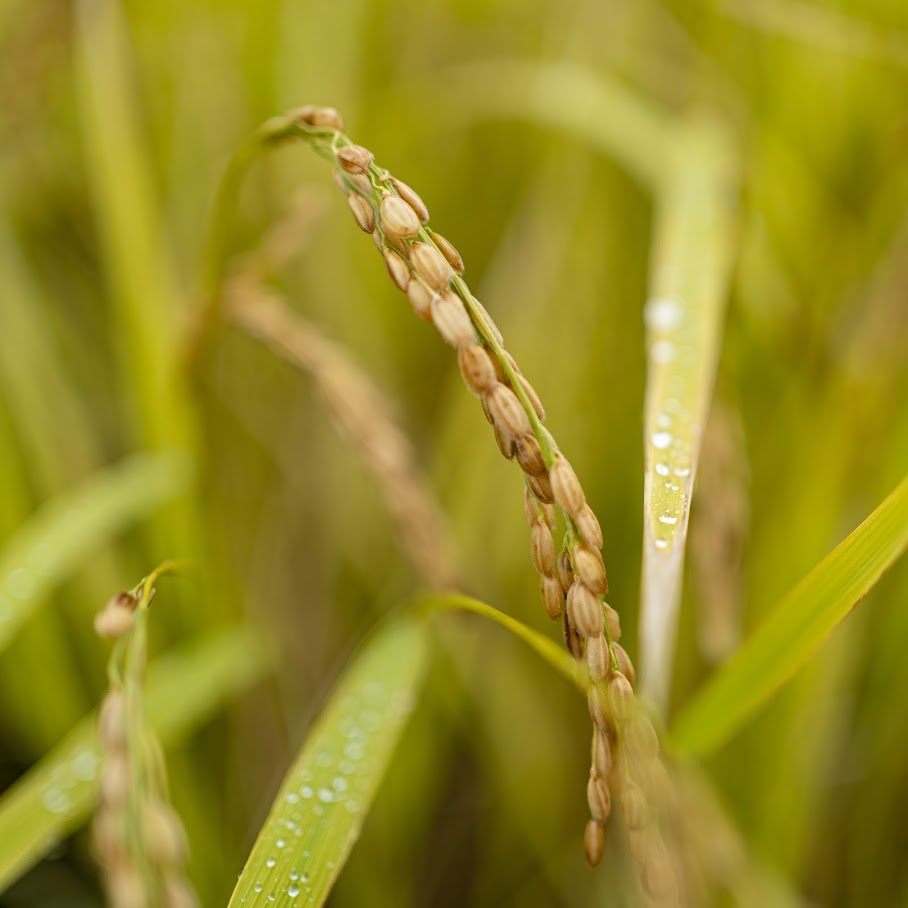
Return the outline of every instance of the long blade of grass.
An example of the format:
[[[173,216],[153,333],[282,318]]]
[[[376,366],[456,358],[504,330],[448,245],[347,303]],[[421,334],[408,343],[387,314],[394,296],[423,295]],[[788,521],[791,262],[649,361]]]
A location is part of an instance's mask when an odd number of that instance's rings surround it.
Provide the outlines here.
[[[445,88],[454,103],[461,105],[474,116],[477,112],[531,120],[586,141],[613,157],[647,187],[658,186],[664,171],[664,151],[671,138],[672,121],[643,96],[601,73],[576,64],[545,64],[516,60],[495,60],[458,66],[445,73]]]
[[[410,617],[391,621],[374,634],[347,669],[285,779],[244,868],[229,905],[264,906],[298,898],[307,904],[322,905],[354,844],[416,698],[427,662],[429,632],[424,621]]]
[[[711,121],[695,118],[678,126],[665,180],[658,196],[648,299],[645,310],[648,349],[645,427],[644,529],[640,624],[642,686],[645,693],[665,711],[669,693],[690,505],[702,432],[714,384],[721,326],[729,284],[735,221],[732,153],[723,132]]]
[[[483,616],[497,623],[511,632],[525,643],[555,670],[576,686],[585,694],[589,687],[589,675],[584,665],[573,657],[561,646],[509,615],[483,602],[464,595],[453,594],[444,596],[430,597],[417,603],[415,607],[433,611],[462,610]]]
[[[94,804],[100,755],[96,737],[95,715],[84,718],[53,750],[0,797],[0,893],[66,837],[85,822]],[[233,629],[195,645],[163,657],[150,668],[147,690],[147,715],[165,745],[179,740],[219,710],[223,704],[262,676],[269,662],[268,649],[260,638],[245,629]]]
[[[13,537],[0,555],[0,651],[8,643],[50,590],[81,564],[86,557],[123,528],[149,514],[187,487],[189,472],[185,459],[173,452],[138,454],[97,473],[75,490],[52,500],[41,508]]]
[[[887,499],[782,600],[763,624],[730,661],[719,670],[681,714],[673,726],[672,737],[676,751],[701,755],[715,750],[764,702],[797,672],[832,631],[873,587],[882,575],[902,554],[908,546],[908,480],[907,476]]]

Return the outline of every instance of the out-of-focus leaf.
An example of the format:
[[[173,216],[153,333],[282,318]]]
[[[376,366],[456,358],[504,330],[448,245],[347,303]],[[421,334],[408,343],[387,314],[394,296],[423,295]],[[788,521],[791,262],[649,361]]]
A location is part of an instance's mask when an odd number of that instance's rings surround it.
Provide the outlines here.
[[[53,750],[0,797],[0,892],[5,889],[87,819],[94,803],[100,757],[96,735],[95,716],[84,718]],[[261,677],[269,662],[268,649],[260,638],[246,629],[235,629],[163,657],[150,668],[147,689],[147,716],[165,744],[178,740],[203,722],[233,696]]]
[[[243,870],[229,906],[287,904],[298,898],[301,903],[323,905],[355,842],[419,691],[427,662],[428,630],[423,620],[411,617],[391,621],[375,633],[348,667],[288,773]]]
[[[908,481],[907,477],[882,504],[783,599],[764,623],[731,660],[720,669],[682,713],[674,725],[672,737],[676,751],[691,754],[706,754],[716,749],[767,699],[801,667],[836,626],[873,587],[880,577],[900,556],[908,545]]]
[[[0,651],[6,645],[48,592],[81,564],[89,555],[126,526],[146,516],[186,488],[190,474],[185,459],[173,452],[137,454],[96,474],[76,489],[45,504],[9,542],[0,556]]]

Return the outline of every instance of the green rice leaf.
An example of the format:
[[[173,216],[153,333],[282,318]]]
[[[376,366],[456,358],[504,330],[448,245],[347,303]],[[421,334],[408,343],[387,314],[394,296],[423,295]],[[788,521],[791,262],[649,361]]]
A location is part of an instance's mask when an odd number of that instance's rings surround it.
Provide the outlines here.
[[[584,664],[573,658],[563,647],[512,617],[485,603],[467,596],[456,594],[429,598],[416,605],[434,611],[461,610],[480,615],[497,623],[511,632],[531,648],[556,671],[586,694],[589,686],[589,676]]]
[[[86,821],[94,805],[100,754],[96,736],[95,714],[81,720],[59,744],[0,797],[0,893]],[[269,664],[269,651],[261,639],[246,629],[234,629],[163,657],[151,666],[147,685],[147,716],[165,744],[176,742],[200,725],[239,692],[261,677]]]
[[[712,394],[725,304],[728,295],[735,230],[733,155],[723,131],[713,121],[694,118],[677,126],[664,182],[658,193],[648,295],[645,311],[648,360],[644,423],[645,427],[644,531],[640,618],[641,678],[643,691],[664,710],[669,697],[689,514],[701,438]]]
[[[244,868],[229,905],[260,906],[293,902],[323,905],[354,844],[419,691],[427,662],[428,630],[425,622],[411,616],[386,623],[368,640],[344,674],[287,775]]]
[[[831,632],[873,587],[882,575],[901,555],[908,545],[908,481],[907,477],[880,506],[785,597],[734,657],[719,670],[679,716],[672,733],[675,750],[687,754],[707,754],[722,745],[753,712],[798,671]]]
[[[190,476],[185,458],[173,452],[137,454],[97,473],[76,489],[45,504],[13,537],[0,555],[0,651],[4,648],[41,602],[43,596],[75,570],[88,556],[124,528],[153,512],[163,503],[173,498],[186,488]]]

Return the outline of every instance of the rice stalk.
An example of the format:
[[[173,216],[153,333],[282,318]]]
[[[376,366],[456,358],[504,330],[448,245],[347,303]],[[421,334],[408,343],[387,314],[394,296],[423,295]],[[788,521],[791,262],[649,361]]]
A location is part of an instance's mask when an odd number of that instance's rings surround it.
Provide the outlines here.
[[[562,621],[567,647],[576,658],[586,661],[590,682],[588,702],[594,728],[588,798],[591,816],[585,838],[586,857],[593,866],[601,861],[613,787],[622,785],[626,776],[612,770],[618,752],[631,764],[641,755],[625,747],[625,725],[639,716],[650,730],[647,739],[657,740],[650,721],[639,713],[633,693],[634,666],[619,643],[620,627],[617,613],[603,601],[608,585],[601,553],[603,533],[575,472],[544,425],[545,413],[540,399],[502,343],[501,333],[463,279],[464,263],[452,243],[429,226],[429,212],[416,191],[376,164],[372,152],[346,137],[340,115],[335,109],[309,106],[271,120],[258,131],[257,141],[266,144],[298,137],[335,165],[334,179],[345,194],[357,227],[371,235],[394,285],[405,294],[417,317],[432,323],[445,342],[457,350],[460,372],[468,389],[478,397],[502,455],[519,463],[525,478],[524,510],[530,527],[532,560],[540,576],[540,595],[549,618]],[[653,849],[637,855],[641,868],[654,864]],[[564,531],[562,543],[556,547],[553,533],[560,524]],[[654,894],[665,895],[665,885],[659,885]]]
[[[155,596],[154,582],[163,574],[180,568],[170,561],[161,565],[132,590],[116,594],[94,620],[97,634],[116,641],[108,666],[110,685],[99,711],[98,734],[102,757],[99,784],[100,803],[94,822],[95,846],[112,908],[141,908],[155,905],[164,908],[193,908],[199,903],[183,872],[188,853],[185,831],[177,814],[169,804],[165,765],[160,743],[146,720],[143,688],[146,663],[148,610]]]

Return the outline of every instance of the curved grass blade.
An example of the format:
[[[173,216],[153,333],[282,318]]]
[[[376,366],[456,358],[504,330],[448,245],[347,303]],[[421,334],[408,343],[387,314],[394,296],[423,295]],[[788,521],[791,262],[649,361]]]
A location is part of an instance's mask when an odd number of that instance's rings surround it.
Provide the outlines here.
[[[499,116],[518,117],[552,127],[587,142],[613,157],[645,186],[654,187],[660,184],[664,170],[664,153],[671,141],[672,119],[621,83],[577,64],[546,64],[517,60],[496,60],[463,65],[450,69],[445,75],[445,88],[454,103],[466,105],[472,116],[478,111]]]
[[[94,714],[83,719],[51,752],[0,797],[0,893],[87,820],[94,804],[100,755],[96,737],[96,720]],[[269,664],[269,652],[262,640],[246,629],[234,629],[161,658],[150,668],[147,689],[147,716],[164,743],[176,742],[205,721],[233,696],[260,678]]]
[[[589,676],[584,664],[575,659],[561,646],[512,617],[485,603],[464,595],[454,594],[446,596],[428,598],[417,603],[416,607],[434,611],[462,610],[474,613],[490,619],[510,631],[529,646],[555,670],[577,687],[585,694],[589,687]]]
[[[260,906],[292,903],[322,905],[354,844],[416,698],[427,662],[428,630],[424,621],[410,617],[388,622],[369,639],[344,674],[287,775],[244,868],[229,905]]]
[[[713,121],[694,118],[677,126],[665,181],[658,195],[648,300],[645,309],[648,354],[645,417],[644,529],[640,624],[642,690],[665,712],[668,703],[690,505],[702,433],[713,389],[723,315],[730,277],[735,222],[733,156],[724,133]]]
[[[185,459],[174,452],[137,454],[97,473],[76,489],[45,504],[9,542],[0,555],[0,651],[7,644],[40,603],[42,597],[80,565],[82,561],[124,527],[151,513],[163,503],[177,496],[188,485],[189,473]]]
[[[689,754],[706,754],[718,748],[747,718],[797,671],[848,613],[873,587],[882,575],[901,555],[908,545],[908,481],[907,477],[882,504],[783,599],[764,623],[729,662],[716,673],[675,722],[672,737],[676,751]]]

